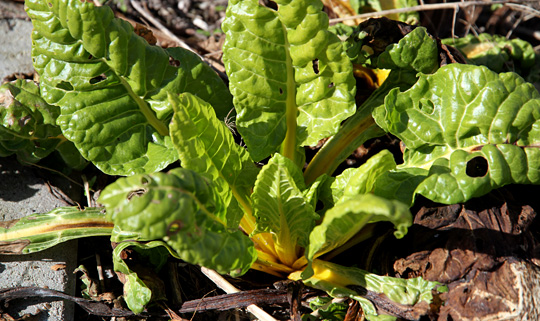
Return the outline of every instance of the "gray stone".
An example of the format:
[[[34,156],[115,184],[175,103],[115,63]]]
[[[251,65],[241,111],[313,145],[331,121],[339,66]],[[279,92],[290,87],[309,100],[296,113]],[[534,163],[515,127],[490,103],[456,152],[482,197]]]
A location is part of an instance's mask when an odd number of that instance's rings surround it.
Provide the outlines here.
[[[15,288],[25,286],[45,287],[57,290],[73,295],[75,291],[75,285],[76,277],[73,273],[77,263],[77,241],[72,241],[57,246],[48,250],[28,255],[0,255],[0,288]],[[68,206],[66,202],[52,194],[47,184],[43,179],[36,177],[31,169],[23,167],[15,159],[11,158],[0,158],[0,221],[7,221],[35,213],[44,213],[60,206]],[[22,315],[27,313],[36,314],[40,311],[38,321],[60,321],[73,320],[73,304],[60,301],[46,302],[34,300],[15,300],[10,302],[8,312],[13,315],[15,314]],[[58,269],[58,265],[66,266]]]
[[[5,77],[14,73],[29,73],[33,71],[33,67],[31,57],[31,36],[32,26],[31,22],[19,19],[2,19],[0,22],[0,81]]]
[[[77,263],[77,241],[72,241],[60,245],[48,250],[28,255],[14,256],[0,255],[0,288],[10,288],[26,286],[46,287],[74,295],[75,291],[75,276],[73,272]],[[45,213],[57,207],[69,205],[61,199],[54,196],[44,179],[34,176],[34,170],[21,166],[13,157],[8,158],[0,158],[0,221],[6,221],[15,219],[35,213]],[[29,73],[33,71],[31,55],[31,37],[32,25],[23,9],[23,5],[19,3],[1,1],[0,6],[0,80],[9,75],[16,73]],[[38,321],[66,321],[73,320],[73,304],[60,301],[45,302],[37,300],[15,300],[9,302],[8,312],[22,315],[26,313],[37,314],[40,310]],[[65,264],[65,268],[57,268]]]

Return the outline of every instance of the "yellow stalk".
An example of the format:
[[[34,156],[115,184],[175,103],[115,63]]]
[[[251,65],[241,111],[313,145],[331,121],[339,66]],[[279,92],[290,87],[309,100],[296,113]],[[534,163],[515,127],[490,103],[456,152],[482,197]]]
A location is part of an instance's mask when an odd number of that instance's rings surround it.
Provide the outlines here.
[[[257,254],[258,256],[256,261],[251,268],[257,270],[270,274],[280,277],[283,277],[284,274],[289,274],[294,271],[291,267],[277,262],[276,258],[263,251],[257,250]]]

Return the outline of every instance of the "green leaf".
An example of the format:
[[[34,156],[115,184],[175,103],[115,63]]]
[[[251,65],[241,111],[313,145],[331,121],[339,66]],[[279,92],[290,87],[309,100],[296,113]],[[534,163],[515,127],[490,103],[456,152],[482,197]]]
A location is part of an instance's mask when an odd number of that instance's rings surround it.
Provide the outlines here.
[[[423,73],[432,73],[439,67],[438,56],[438,50],[436,41],[429,35],[424,27],[417,27],[400,40],[397,44],[392,44],[387,47],[386,50],[377,57],[375,65],[379,68],[390,69],[397,69],[414,70]]]
[[[74,143],[84,157],[108,174],[125,175],[158,171],[177,160],[178,156],[168,136],[168,124],[173,112],[168,103],[167,92],[178,93],[189,91],[206,100],[222,103],[225,109],[230,109],[230,97],[214,72],[191,54],[182,53],[180,49],[165,50],[159,47],[149,45],[144,39],[136,35],[128,22],[115,18],[111,9],[105,6],[97,7],[86,1],[52,0],[30,0],[25,3],[34,26],[32,51],[35,68],[41,77],[41,95],[49,103],[60,107],[61,113],[57,121],[65,137]]]
[[[403,25],[395,21],[387,20],[372,22],[369,21],[358,26],[353,34],[347,38],[345,45],[347,49],[347,53],[353,62],[362,64],[368,63],[373,67],[386,69],[430,73],[434,72],[439,66],[439,60],[438,47],[436,41],[430,36],[425,28],[418,26],[398,41],[392,38],[397,36],[388,37],[388,32],[394,32],[399,33]]]
[[[373,304],[362,295],[365,290],[371,291],[377,294],[383,294],[391,300],[400,304],[412,306],[423,301],[430,303],[433,297],[432,290],[441,285],[436,282],[426,281],[421,278],[403,279],[375,275],[354,267],[346,267],[320,260],[315,260],[313,265],[315,273],[313,276],[303,279],[304,283],[315,288],[323,290],[333,297],[349,297],[358,301],[361,305],[368,320],[395,320],[395,317],[386,318],[386,316],[379,315]],[[440,287],[439,290],[444,291],[444,287]]]
[[[520,39],[507,39],[502,36],[483,33],[478,35],[470,34],[462,38],[456,39],[444,39],[440,41],[444,44],[450,45],[459,50],[472,63],[478,65],[483,65],[496,72],[511,71],[519,72],[523,77],[535,63],[535,53],[532,45]]]
[[[342,162],[348,157],[360,146],[368,140],[368,139],[384,135],[384,131],[376,124],[371,115],[375,108],[384,104],[384,99],[389,92],[394,88],[399,88],[404,91],[411,87],[416,81],[416,73],[406,70],[395,70],[391,71],[384,83],[360,106],[355,114],[344,122],[339,131],[325,143],[309,164],[304,173],[306,183],[310,183],[323,174],[331,175]]]
[[[283,155],[293,159],[297,145],[314,145],[321,139],[332,135],[338,130],[340,123],[354,112],[355,83],[352,72],[352,66],[337,36],[328,31],[328,18],[322,10],[323,6],[319,0],[275,1],[279,7],[277,11],[259,5],[257,0],[230,1],[227,10],[227,16],[222,26],[227,36],[223,49],[225,67],[230,80],[230,88],[237,113],[237,126],[248,147],[249,152],[255,161],[260,161],[281,148]]]
[[[376,195],[380,195],[390,199],[398,200],[406,204],[413,204],[414,200],[414,194],[413,192],[416,188],[428,175],[428,170],[420,168],[410,168],[406,169],[395,169],[397,170],[387,172],[378,177],[374,185],[373,193]]]
[[[167,52],[174,61],[175,64],[178,63],[178,83],[173,91],[171,87],[167,87],[168,91],[174,93],[186,92],[194,95],[209,103],[213,107],[218,118],[223,121],[234,109],[232,101],[232,96],[227,86],[212,68],[201,60],[198,55],[188,50],[176,47],[166,48]],[[163,101],[167,101],[165,89],[160,92],[164,94]],[[163,108],[170,112],[170,107],[165,105]]]
[[[20,79],[0,86],[0,156],[5,157],[16,154],[19,160],[31,163],[35,163],[47,156],[58,148],[66,148],[73,145],[62,136],[61,129],[55,124],[60,112],[58,107],[47,104],[39,95],[39,87],[33,82]],[[79,167],[85,167],[83,162]],[[78,151],[73,157],[78,156]]]
[[[254,215],[257,219],[257,225],[254,234],[268,232],[272,234],[275,242],[275,248],[278,256],[284,264],[291,266],[301,254],[301,247],[306,247],[308,243],[308,236],[318,216],[309,202],[305,198],[302,192],[305,188],[301,172],[292,161],[279,154],[275,154],[268,164],[264,166],[257,178],[252,197]]]
[[[302,321],[320,320],[327,321],[342,321],[346,317],[347,311],[349,307],[347,302],[334,302],[332,297],[315,297],[313,300],[309,301],[309,306],[320,318],[307,314],[303,315]]]
[[[338,175],[331,184],[330,189],[333,200],[333,204],[338,204],[350,199],[354,198],[358,195],[365,194],[371,192],[377,178],[384,173],[395,168],[396,166],[393,156],[388,150],[383,150],[369,159],[366,163],[357,168],[350,168],[343,171],[342,174]]]
[[[123,291],[123,297],[129,309],[135,313],[141,313],[150,301],[165,300],[164,286],[163,282],[158,278],[156,274],[166,262],[168,256],[166,245],[160,241],[155,241],[147,243],[142,243],[131,241],[120,242],[114,249],[113,254],[113,261],[114,271],[121,273],[120,278],[124,284]],[[127,264],[122,258],[122,252],[129,248],[135,251],[138,257],[136,261],[141,262],[134,268]],[[142,262],[149,263],[150,267],[141,265]]]
[[[216,270],[221,273],[227,273],[238,275],[245,273],[250,267],[256,257],[252,241],[239,230],[230,231],[225,225],[226,208],[213,183],[191,170],[181,168],[165,173],[159,173],[122,178],[107,187],[101,194],[99,202],[106,206],[108,215],[116,225],[112,237],[113,241],[132,239],[140,241],[162,240],[174,250],[180,258],[188,262],[205,266]]]
[[[391,195],[376,187],[377,194],[394,198],[398,193],[401,199],[413,200],[413,194],[419,193],[436,202],[451,204],[465,201],[485,194],[491,190],[511,183],[524,184],[540,184],[540,95],[533,86],[514,73],[497,74],[484,67],[453,64],[441,68],[434,75],[421,75],[419,81],[409,90],[401,93],[397,90],[390,92],[385,101],[385,106],[375,109],[374,116],[379,126],[400,138],[406,146],[403,164],[393,173],[387,174],[384,179],[395,184],[402,181],[405,185],[391,189]],[[416,189],[410,187],[418,182]]]
[[[76,207],[59,207],[47,213],[30,215],[14,221],[0,222],[0,253],[5,254],[26,254],[41,251],[52,247],[60,243],[79,238],[93,236],[102,236],[111,235],[113,228],[113,223],[104,216],[103,208],[87,208],[82,211]]]
[[[183,167],[196,171],[212,181],[228,209],[225,220],[229,228],[237,228],[243,213],[239,206],[238,201],[245,208],[251,208],[249,199],[258,171],[245,149],[236,144],[231,132],[224,123],[219,121],[210,105],[196,96],[186,93],[179,96],[171,95],[169,99],[174,111],[174,115],[170,127],[171,136],[174,144],[178,151],[180,158]]]
[[[407,206],[401,202],[389,200],[370,194],[364,194],[355,196],[341,202],[326,212],[321,223],[312,230],[309,236],[309,248],[307,252],[308,261],[312,262],[315,258],[343,245],[364,228],[365,224],[383,221],[390,221],[396,226],[395,236],[399,238],[403,237],[407,232],[408,227],[412,224],[412,217]],[[303,278],[309,277],[312,272],[309,266],[304,273]]]

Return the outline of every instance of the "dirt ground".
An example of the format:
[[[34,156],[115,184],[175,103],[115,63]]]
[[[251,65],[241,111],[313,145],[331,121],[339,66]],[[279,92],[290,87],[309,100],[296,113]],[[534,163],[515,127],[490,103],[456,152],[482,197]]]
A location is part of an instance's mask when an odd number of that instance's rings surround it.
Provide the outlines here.
[[[540,186],[515,186],[511,185],[466,203],[447,206],[433,203],[425,199],[418,199],[412,211],[415,216],[414,225],[404,239],[397,241],[390,236],[388,226],[382,225],[377,237],[371,239],[336,258],[336,263],[351,264],[383,274],[408,278],[420,276],[447,284],[450,291],[437,297],[429,312],[420,320],[503,320],[538,319],[540,301],[540,220],[536,217],[540,207]],[[221,57],[221,47],[225,38],[219,26],[225,16],[226,0],[145,0],[137,1],[111,0],[105,3],[113,8],[117,16],[145,26],[152,31],[160,46],[186,46],[199,53],[219,72],[224,73]],[[529,2],[513,6],[502,6],[494,10],[489,6],[472,6],[458,10],[448,9],[419,11],[419,25],[425,26],[432,36],[440,38],[457,37],[485,32],[529,41],[540,53],[540,3]],[[178,310],[179,302],[215,296],[223,293],[195,267],[172,260],[160,277],[166,288],[172,310]],[[94,238],[80,241],[80,262],[90,270],[96,265],[96,254],[100,259],[100,268],[109,272],[112,268],[110,242],[105,238]],[[241,279],[229,280],[241,289],[261,291],[275,288],[274,283],[282,281],[277,278],[253,271]],[[398,142],[389,136],[365,143],[348,161],[348,165],[358,166],[370,155],[384,147],[399,149]],[[242,320],[250,318],[242,309],[225,310],[211,309],[202,312],[182,314],[183,318],[193,320]],[[122,307],[118,297],[121,293],[121,284],[116,278],[109,278],[103,284],[99,294],[102,301]],[[267,305],[262,299],[259,304],[277,319],[288,320],[291,314],[290,304],[286,298]],[[337,0],[327,0],[325,9],[331,18],[345,17]],[[298,305],[303,312],[309,312],[305,299],[322,293],[302,288],[304,295]],[[357,306],[350,301],[348,320],[363,320]],[[163,307],[154,307],[148,320],[167,319]],[[104,320],[79,308],[75,320]],[[219,301],[222,307],[234,307],[237,299]],[[422,2],[427,5],[441,2],[429,0]],[[97,279],[95,272],[90,272],[89,277]],[[270,298],[276,293],[263,292]],[[271,6],[272,1],[261,1]]]

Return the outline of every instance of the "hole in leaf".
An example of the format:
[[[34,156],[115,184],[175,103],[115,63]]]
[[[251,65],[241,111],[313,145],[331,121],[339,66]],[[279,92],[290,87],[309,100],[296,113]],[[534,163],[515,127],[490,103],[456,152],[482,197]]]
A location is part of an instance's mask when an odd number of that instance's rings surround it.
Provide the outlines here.
[[[142,185],[146,185],[149,184],[149,179],[145,177],[142,177],[141,179],[141,183]]]
[[[96,84],[102,81],[107,79],[107,76],[105,74],[101,74],[101,75],[94,77],[90,79],[90,84]]]
[[[282,94],[283,94],[283,89],[281,88],[279,88],[279,93]]]
[[[183,222],[179,220],[174,220],[176,221],[171,222],[168,227],[167,230],[167,236],[171,236],[176,234],[180,232],[180,231],[184,226]]]
[[[147,190],[143,189],[132,190],[128,195],[127,198],[129,201],[134,197],[136,196],[139,197],[145,194]]]
[[[21,117],[18,121],[18,123],[20,127],[24,127],[25,126],[31,121],[32,117],[31,115],[27,115],[23,117]]]
[[[319,61],[318,59],[314,59],[312,62],[313,69],[315,74],[319,74]]]
[[[56,85],[57,88],[70,91],[74,89],[70,82],[62,81]]]
[[[466,167],[466,174],[470,177],[482,177],[486,175],[488,171],[489,166],[487,161],[484,157],[480,156],[478,156],[468,161]]]
[[[332,81],[328,86],[328,88],[333,88],[334,87],[334,83]]]
[[[276,11],[278,10],[278,6],[274,1],[268,0],[263,0],[262,3],[267,7]]]
[[[435,108],[433,102],[430,100],[422,100],[420,103],[420,110],[425,113],[430,115],[433,114]]]
[[[174,67],[179,67],[180,65],[180,61],[173,58],[174,57],[169,56],[169,65],[170,65]]]

